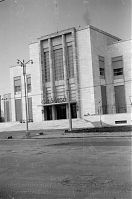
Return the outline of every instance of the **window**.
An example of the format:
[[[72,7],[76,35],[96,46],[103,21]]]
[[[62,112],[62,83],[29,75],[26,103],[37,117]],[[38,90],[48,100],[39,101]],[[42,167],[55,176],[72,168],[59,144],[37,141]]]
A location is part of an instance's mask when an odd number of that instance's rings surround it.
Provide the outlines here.
[[[32,108],[32,98],[28,98],[28,118],[29,122],[33,121],[33,117]]]
[[[105,72],[104,68],[100,68],[100,75],[101,77],[105,77]]]
[[[65,79],[64,78],[64,74],[63,63],[63,55],[62,48],[56,48],[58,49],[54,49],[53,52],[54,67],[55,75],[55,79],[56,81],[61,80]]]
[[[71,44],[67,46],[67,58],[69,73],[69,78],[73,78],[74,76],[74,70],[73,57],[73,49]]]
[[[104,57],[100,56],[99,57],[99,65],[100,77],[104,79],[105,77],[105,66]]]
[[[123,61],[122,56],[117,56],[119,57],[113,57],[112,59],[112,63],[113,73],[114,77],[118,76],[123,75]]]
[[[31,75],[27,75],[27,92],[30,93],[31,91]]]
[[[20,99],[15,99],[15,111],[16,117],[16,121],[22,121],[22,100]]]
[[[102,112],[103,114],[107,114],[107,99],[106,86],[101,85],[101,90],[102,104]]]
[[[50,82],[50,72],[49,59],[49,51],[44,51],[44,76],[45,82]]]
[[[119,85],[121,86],[114,86],[115,94],[115,101],[116,109],[116,113],[125,113],[126,111],[126,106],[125,93],[125,89],[124,85]]]
[[[21,77],[19,76],[15,77],[14,78],[14,92],[15,94],[19,94],[21,91]]]
[[[123,75],[123,68],[117,68],[119,69],[114,69],[114,76]]]

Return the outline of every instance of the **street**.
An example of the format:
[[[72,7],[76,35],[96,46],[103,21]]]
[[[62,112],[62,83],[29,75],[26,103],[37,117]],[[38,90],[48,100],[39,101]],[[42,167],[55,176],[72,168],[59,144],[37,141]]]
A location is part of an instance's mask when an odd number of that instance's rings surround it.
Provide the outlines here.
[[[36,139],[4,140],[0,140],[0,199],[130,199],[132,195],[131,168],[131,137],[89,137],[87,138],[67,138],[45,139]]]

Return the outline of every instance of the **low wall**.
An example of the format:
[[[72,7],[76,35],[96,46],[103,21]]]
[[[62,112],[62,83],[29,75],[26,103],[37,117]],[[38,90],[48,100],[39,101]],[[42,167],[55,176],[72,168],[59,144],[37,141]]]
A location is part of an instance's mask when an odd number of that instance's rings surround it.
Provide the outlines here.
[[[119,114],[115,114],[101,115],[92,115],[84,116],[83,119],[87,121],[92,123],[95,127],[104,126],[111,126],[132,125],[132,114],[128,113],[123,113]]]

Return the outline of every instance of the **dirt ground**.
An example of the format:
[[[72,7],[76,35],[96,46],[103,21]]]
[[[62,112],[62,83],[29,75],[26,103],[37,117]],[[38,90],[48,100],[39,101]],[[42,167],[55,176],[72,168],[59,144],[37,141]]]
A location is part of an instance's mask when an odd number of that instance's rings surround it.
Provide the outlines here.
[[[125,138],[75,138],[73,139],[69,138],[59,139],[14,140],[0,140],[0,199],[131,199],[132,193],[131,168],[131,139]]]

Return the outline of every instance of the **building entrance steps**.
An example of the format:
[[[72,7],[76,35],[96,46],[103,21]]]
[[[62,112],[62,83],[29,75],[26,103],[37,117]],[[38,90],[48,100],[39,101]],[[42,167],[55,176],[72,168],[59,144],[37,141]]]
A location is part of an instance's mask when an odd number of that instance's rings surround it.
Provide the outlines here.
[[[12,127],[12,128],[15,127],[15,126],[21,124],[18,122],[1,122],[0,125],[0,131],[2,131],[6,129],[8,129]]]
[[[69,127],[69,120],[67,119],[63,119],[65,120],[57,120],[47,121],[37,122],[29,123],[29,130],[33,130],[48,129],[68,129]],[[1,123],[0,126],[0,132],[5,131],[12,131],[25,130],[26,126],[26,124],[25,123],[11,122],[13,123],[9,122],[11,123],[6,124],[8,123]],[[74,129],[85,128],[90,128],[94,127],[91,122],[88,122],[82,119],[72,119],[72,126]]]

